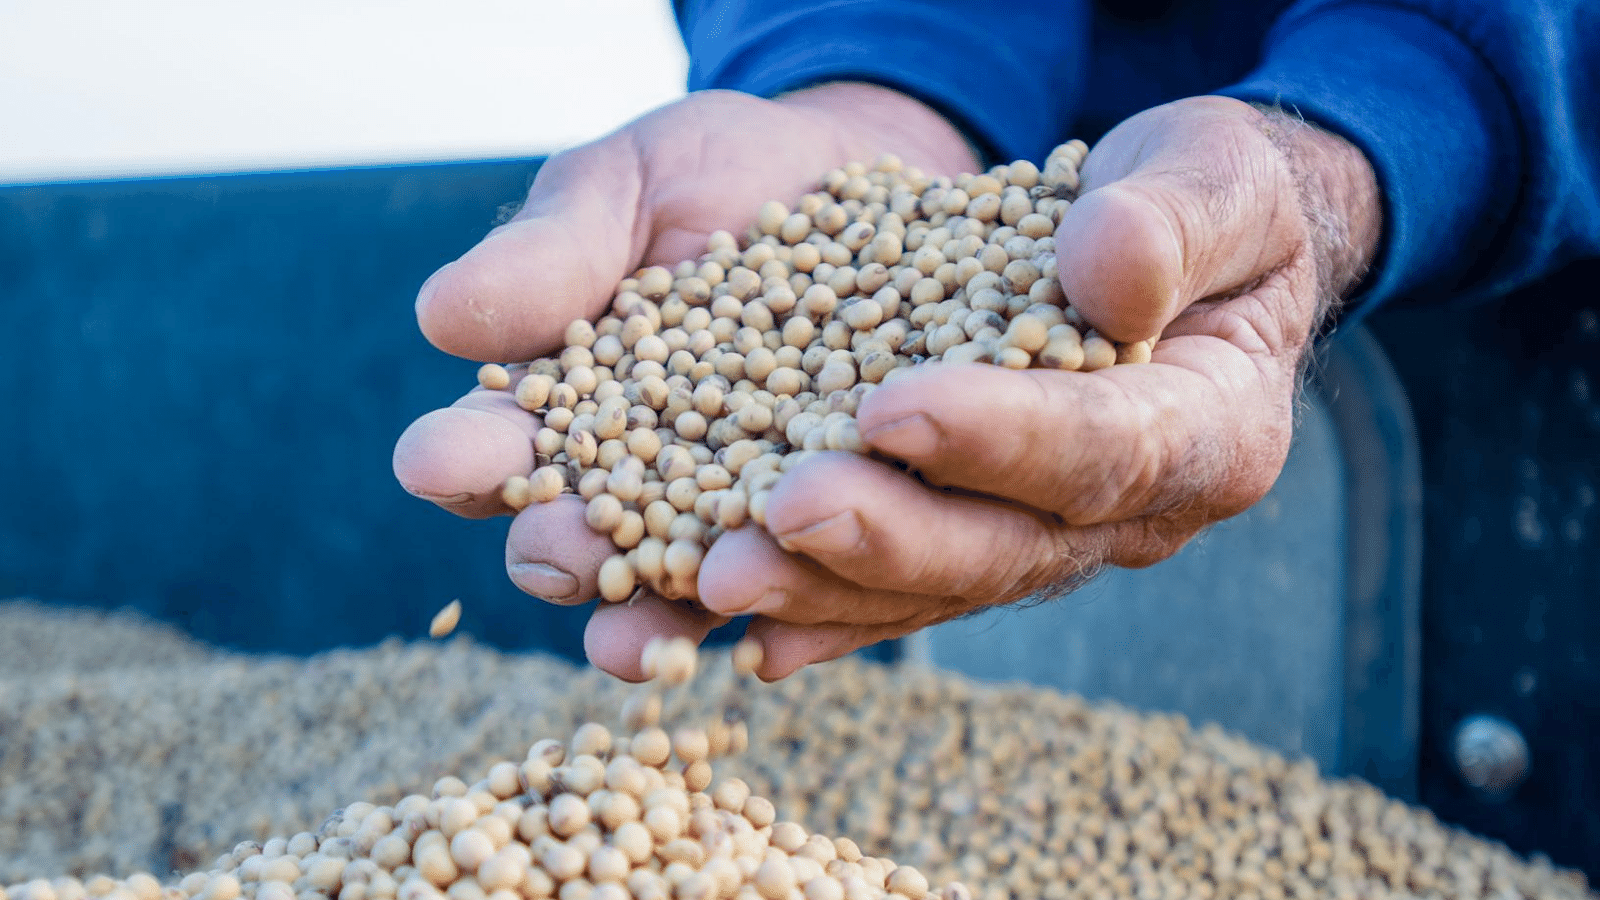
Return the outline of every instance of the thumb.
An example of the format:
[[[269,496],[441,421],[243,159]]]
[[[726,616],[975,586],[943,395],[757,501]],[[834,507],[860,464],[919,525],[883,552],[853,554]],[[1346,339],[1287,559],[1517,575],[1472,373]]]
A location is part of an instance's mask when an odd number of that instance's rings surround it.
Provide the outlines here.
[[[1289,261],[1304,230],[1294,181],[1282,153],[1254,123],[1262,115],[1246,103],[1207,96],[1173,103],[1134,116],[1109,133],[1086,159],[1081,197],[1064,213],[1056,234],[1059,278],[1067,298],[1099,332],[1117,342],[1154,338],[1192,302],[1237,291]]]
[[[523,207],[511,221],[496,228],[462,257],[438,270],[421,288],[415,305],[419,324],[428,340],[445,352],[479,361],[517,361],[535,358],[560,345],[566,326],[578,318],[595,319],[610,300],[618,282],[634,269],[642,255],[648,229],[640,220],[641,168],[635,142],[617,134],[553,157],[540,168]]]

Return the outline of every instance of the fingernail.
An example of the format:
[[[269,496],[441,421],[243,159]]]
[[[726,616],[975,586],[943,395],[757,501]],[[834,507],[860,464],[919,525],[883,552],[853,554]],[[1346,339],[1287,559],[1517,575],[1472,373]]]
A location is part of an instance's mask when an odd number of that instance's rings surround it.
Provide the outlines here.
[[[853,552],[860,549],[864,540],[864,532],[859,515],[853,510],[847,510],[802,529],[787,532],[780,536],[781,545],[808,552],[835,553]]]
[[[878,451],[905,458],[923,458],[936,454],[943,442],[942,435],[933,421],[923,414],[917,413],[874,427],[862,435],[863,441]]]
[[[786,590],[779,588],[774,588],[769,590],[754,604],[744,612],[751,615],[765,615],[780,611],[789,605],[789,595]]]
[[[476,500],[477,495],[470,492],[463,492],[447,495],[436,494],[425,491],[408,488],[406,489],[415,496],[443,506],[458,506],[468,504]]]
[[[575,576],[551,565],[543,563],[520,563],[508,567],[508,573],[511,579],[518,587],[526,592],[539,597],[554,600],[572,599],[578,590],[578,583]]]
[[[440,277],[452,263],[442,267],[427,279],[419,290],[414,306],[419,309],[429,303],[438,290]]]
[[[781,588],[771,588],[755,600],[738,607],[731,604],[721,604],[707,607],[718,615],[727,616],[753,615],[766,613],[781,608],[788,604],[788,593]],[[736,601],[741,598],[730,598]]]

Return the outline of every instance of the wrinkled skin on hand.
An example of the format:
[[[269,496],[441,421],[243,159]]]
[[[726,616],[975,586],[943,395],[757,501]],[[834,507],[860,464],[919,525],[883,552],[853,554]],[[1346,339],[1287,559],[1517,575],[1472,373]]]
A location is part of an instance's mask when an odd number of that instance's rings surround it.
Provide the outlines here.
[[[987,606],[1075,585],[1104,565],[1143,567],[1167,558],[1204,527],[1246,509],[1270,489],[1288,452],[1300,363],[1327,302],[1356,279],[1374,253],[1379,227],[1377,186],[1361,153],[1335,136],[1230,99],[1202,96],[1134,115],[1104,138],[1083,163],[1081,194],[1056,231],[1062,288],[1093,326],[1120,342],[1160,335],[1150,362],[1084,373],[974,365],[923,367],[878,388],[857,413],[864,442],[911,471],[848,453],[820,453],[786,474],[769,499],[767,531],[751,525],[725,535],[708,551],[698,580],[703,609],[651,597],[598,607],[586,630],[586,650],[595,666],[637,680],[639,652],[650,636],[683,634],[697,640],[734,615],[753,615],[748,633],[764,643],[766,679]],[[546,163],[516,218],[428,280],[417,301],[422,331],[441,349],[481,361],[531,359],[557,349],[567,322],[603,313],[619,280],[638,267],[698,256],[711,230],[743,231],[765,199],[795,200],[828,168],[890,150],[932,174],[972,171],[977,165],[961,136],[927,107],[886,89],[841,83],[769,102],[726,92],[695,95]],[[413,424],[396,447],[395,471],[407,489],[463,516],[507,515],[497,491],[506,476],[528,472],[537,420],[503,392],[477,391]],[[596,597],[598,567],[615,548],[584,525],[582,500],[565,496],[517,513],[506,544],[508,573],[524,591],[563,604]]]

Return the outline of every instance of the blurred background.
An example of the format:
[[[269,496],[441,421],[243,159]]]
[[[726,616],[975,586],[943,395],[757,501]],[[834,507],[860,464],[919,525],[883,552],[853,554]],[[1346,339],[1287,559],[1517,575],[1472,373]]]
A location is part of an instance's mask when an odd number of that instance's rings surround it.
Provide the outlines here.
[[[0,0],[0,597],[33,597],[63,605],[136,609],[226,648],[303,654],[423,634],[432,612],[462,599],[462,631],[503,649],[543,649],[579,660],[586,608],[554,609],[522,595],[504,579],[501,522],[463,522],[403,493],[389,471],[393,441],[412,419],[469,388],[475,366],[434,351],[416,331],[411,302],[427,274],[470,247],[526,189],[544,154],[599,135],[682,92],[687,62],[666,0],[275,3]],[[1591,263],[1462,316],[1398,304],[1325,344],[1284,477],[1264,501],[1151,570],[1113,573],[1060,603],[955,622],[885,652],[994,679],[1020,679],[1219,723],[1336,774],[1360,774],[1400,798],[1422,800],[1448,820],[1600,873],[1600,781],[1592,777],[1600,680],[1590,655],[1600,637],[1600,547],[1593,459],[1600,445],[1600,316]],[[1484,790],[1471,769],[1489,759],[1512,786]]]
[[[128,4],[78,0],[7,0],[0,9],[0,181],[101,178],[533,156],[599,136],[629,119],[682,93],[687,63],[669,3],[652,0],[463,0],[448,4],[415,0],[284,0],[269,7],[234,0],[155,0]]]
[[[683,92],[687,60],[669,4],[652,0],[472,0],[446,5],[423,1],[259,4],[165,0],[134,4],[16,0],[5,3],[0,38],[0,186],[1,377],[10,439],[0,454],[6,517],[0,528],[0,594],[95,606],[129,605],[228,647],[302,652],[420,632],[432,610],[459,596],[468,608],[464,630],[580,658],[583,610],[526,612],[530,601],[505,582],[498,543],[505,524],[461,522],[403,494],[387,468],[394,439],[412,418],[471,387],[474,367],[437,353],[418,335],[410,305],[424,277],[482,237],[502,205],[519,200],[545,154],[601,135]],[[327,630],[304,628],[307,607],[320,608]],[[67,380],[44,374],[63,362],[79,372]]]

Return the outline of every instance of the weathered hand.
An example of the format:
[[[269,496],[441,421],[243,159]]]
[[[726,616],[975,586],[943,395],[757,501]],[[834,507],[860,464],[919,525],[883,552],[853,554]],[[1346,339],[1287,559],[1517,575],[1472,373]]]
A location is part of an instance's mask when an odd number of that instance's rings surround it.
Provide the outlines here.
[[[794,200],[813,187],[820,173],[851,160],[869,160],[890,147],[909,163],[936,174],[970,171],[976,164],[961,135],[933,111],[894,91],[866,85],[836,84],[797,93],[775,102],[724,92],[702,92],[644,117],[608,137],[552,158],[540,171],[519,214],[427,281],[416,304],[421,327],[430,340],[448,352],[478,360],[529,360],[559,347],[565,327],[574,319],[601,315],[621,278],[643,264],[672,264],[701,253],[711,231],[742,231],[766,199]],[[395,474],[409,490],[465,517],[510,514],[498,497],[505,477],[528,472],[533,463],[530,439],[540,423],[503,392],[474,391],[449,408],[429,413],[409,428],[395,449]],[[613,547],[584,524],[582,502],[573,496],[520,512],[507,539],[507,571],[522,589],[557,603],[581,603],[597,595],[596,572]],[[647,598],[629,605],[600,607],[589,626],[585,643],[592,662],[623,677],[638,677],[639,650],[653,633],[687,634],[698,640],[724,618]]]
[[[764,640],[768,678],[989,605],[1077,583],[1102,565],[1145,566],[1169,557],[1203,527],[1248,508],[1270,488],[1288,452],[1300,363],[1325,304],[1354,281],[1374,252],[1378,230],[1377,188],[1370,166],[1352,145],[1301,123],[1224,98],[1194,98],[1143,112],[1112,131],[1085,161],[1082,194],[1057,229],[1058,267],[1066,294],[1093,326],[1119,341],[1160,335],[1151,363],[1085,373],[1004,369],[987,365],[929,366],[882,386],[863,403],[857,420],[871,448],[909,464],[917,477],[862,457],[829,452],[789,472],[770,498],[767,533],[751,527],[725,536],[710,549],[701,571],[699,589],[707,607],[722,615],[755,614],[750,632]]]

